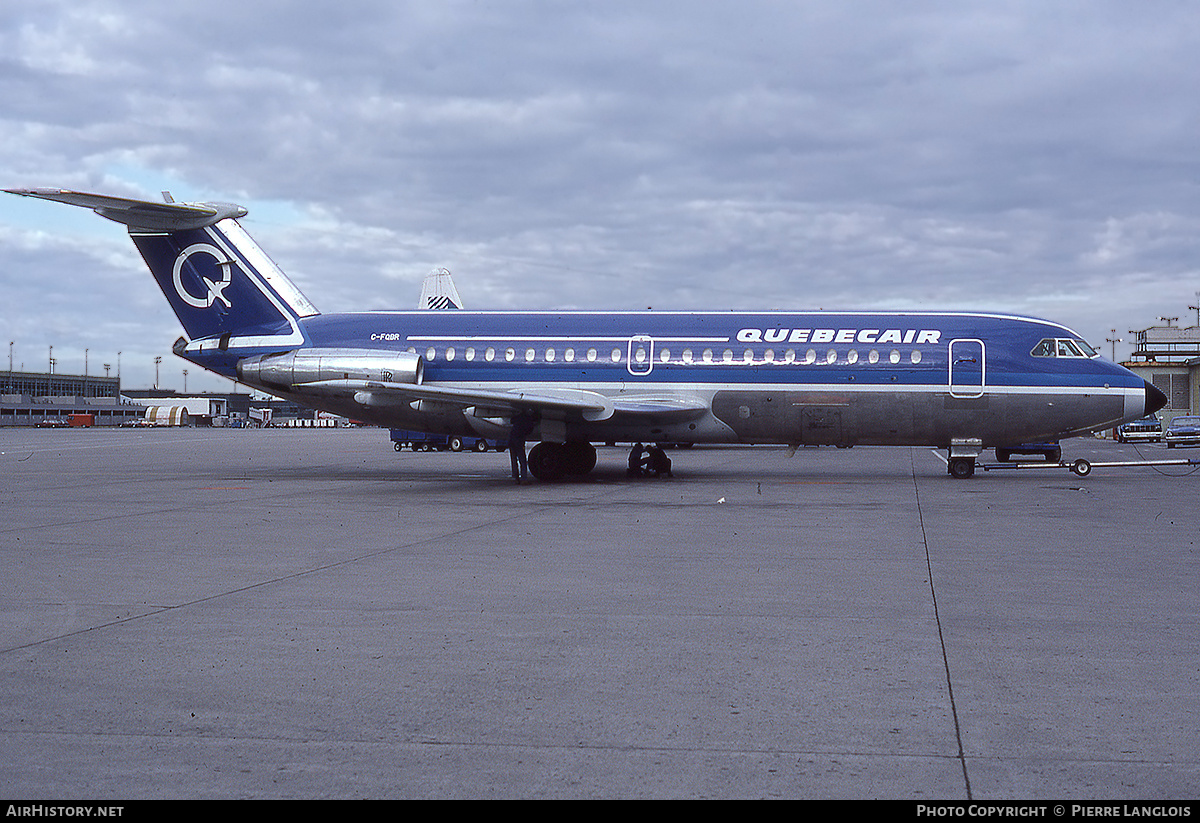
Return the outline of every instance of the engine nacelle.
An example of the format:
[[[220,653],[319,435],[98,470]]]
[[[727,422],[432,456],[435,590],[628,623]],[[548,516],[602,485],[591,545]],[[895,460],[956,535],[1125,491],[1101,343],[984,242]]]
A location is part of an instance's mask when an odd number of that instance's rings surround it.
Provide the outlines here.
[[[240,380],[247,383],[290,389],[301,384],[333,380],[360,380],[399,383],[419,384],[423,381],[424,362],[421,356],[413,353],[359,349],[301,349],[283,353],[260,355],[238,361],[237,369]]]

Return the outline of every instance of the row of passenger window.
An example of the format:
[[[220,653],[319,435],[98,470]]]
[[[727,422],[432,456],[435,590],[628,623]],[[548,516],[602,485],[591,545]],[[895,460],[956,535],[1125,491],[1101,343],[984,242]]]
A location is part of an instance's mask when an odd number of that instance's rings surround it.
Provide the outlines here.
[[[863,356],[856,350],[846,351],[843,358],[835,348],[819,353],[814,349],[809,349],[801,355],[793,348],[777,353],[769,348],[759,355],[747,348],[739,355],[729,348],[719,352],[707,347],[698,353],[687,347],[674,357],[671,349],[663,347],[654,352],[654,361],[664,364],[675,362],[687,365],[699,364],[742,364],[753,365],[776,364],[787,365],[791,364],[816,365],[839,363],[855,365],[861,361],[875,365],[884,359],[891,364],[899,364],[903,358],[899,350],[893,349],[885,355],[872,348]],[[527,348],[521,351],[511,346],[501,350],[489,346],[479,351],[475,347],[466,347],[462,352],[462,359],[472,362],[479,358],[489,363],[497,360],[552,363],[559,360],[560,353],[554,348],[546,348],[540,356],[535,348]],[[609,361],[616,364],[626,359],[626,349],[612,348],[611,353],[592,348],[578,354],[574,348],[566,348],[561,353],[561,361],[570,363],[578,361],[591,363]],[[460,354],[454,346],[440,351],[430,346],[424,353],[425,361],[432,362],[439,360],[454,361]],[[644,348],[635,347],[632,353],[633,364],[646,365],[651,359],[650,353]],[[922,363],[922,351],[913,349],[909,354],[908,360],[913,364]],[[409,353],[417,353],[416,347],[409,347]]]

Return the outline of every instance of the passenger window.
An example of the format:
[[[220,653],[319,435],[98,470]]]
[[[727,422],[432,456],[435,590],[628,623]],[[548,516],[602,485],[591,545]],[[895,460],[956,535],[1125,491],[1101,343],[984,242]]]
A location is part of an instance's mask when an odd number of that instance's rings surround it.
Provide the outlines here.
[[[472,347],[468,347],[465,351],[465,359],[468,361],[473,361],[475,357],[475,349]]]
[[[575,353],[573,348],[567,348],[564,353],[564,360],[568,362],[573,362],[575,358]]]
[[[554,362],[556,356],[556,352],[552,347],[546,350],[545,358],[547,362]]]
[[[485,361],[489,362],[493,361],[495,356],[495,349],[492,347],[487,347],[485,351]]]
[[[447,361],[453,361],[456,355],[456,351],[454,347],[448,347],[445,354]]]

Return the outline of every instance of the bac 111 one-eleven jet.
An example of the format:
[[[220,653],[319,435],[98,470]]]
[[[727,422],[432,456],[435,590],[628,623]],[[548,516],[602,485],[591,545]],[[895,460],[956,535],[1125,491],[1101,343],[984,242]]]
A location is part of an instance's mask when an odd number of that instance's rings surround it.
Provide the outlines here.
[[[1140,377],[1101,356],[1072,330],[1045,320],[988,313],[686,312],[616,312],[379,311],[321,314],[237,223],[248,211],[234,204],[151,202],[39,187],[8,192],[94,209],[102,217],[124,224],[187,334],[174,345],[174,353],[210,371],[304,405],[391,428],[505,439],[516,415],[537,417],[529,470],[541,480],[589,473],[597,463],[594,442],[710,443],[928,446],[947,450],[949,474],[969,478],[983,449],[1062,440],[1139,419],[1166,405],[1165,395]]]

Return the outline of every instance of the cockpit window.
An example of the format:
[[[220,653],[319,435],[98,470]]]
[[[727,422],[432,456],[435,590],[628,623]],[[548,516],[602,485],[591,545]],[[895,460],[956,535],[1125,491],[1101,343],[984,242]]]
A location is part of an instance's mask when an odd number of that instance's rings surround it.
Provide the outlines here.
[[[1035,357],[1055,357],[1055,341],[1051,339],[1043,339],[1031,350],[1031,355]]]
[[[1047,338],[1040,341],[1031,351],[1031,355],[1035,357],[1091,358],[1098,354],[1088,344],[1079,339],[1059,338],[1055,339]]]

